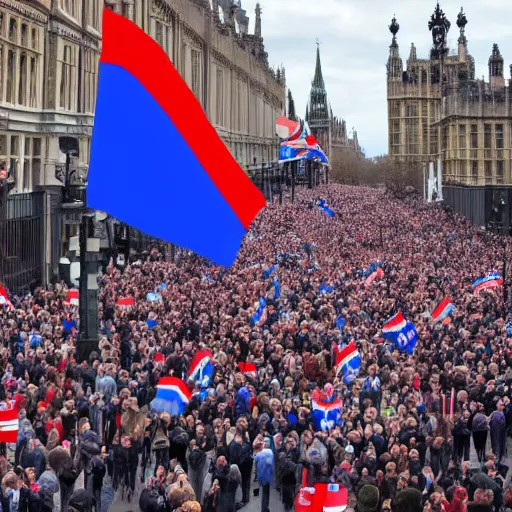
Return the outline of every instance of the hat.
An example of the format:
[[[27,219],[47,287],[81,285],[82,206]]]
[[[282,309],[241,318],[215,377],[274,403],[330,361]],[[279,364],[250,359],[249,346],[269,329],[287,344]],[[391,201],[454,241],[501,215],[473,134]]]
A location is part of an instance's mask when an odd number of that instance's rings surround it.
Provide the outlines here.
[[[364,485],[360,490],[358,494],[358,498],[357,502],[358,512],[375,512],[378,507],[380,497],[378,488],[372,485]]]
[[[159,352],[155,354],[154,359],[155,362],[161,362],[165,361],[165,358],[163,354]]]
[[[41,408],[48,409],[48,407],[49,407],[47,403],[43,401],[39,401],[37,404],[37,409]]]

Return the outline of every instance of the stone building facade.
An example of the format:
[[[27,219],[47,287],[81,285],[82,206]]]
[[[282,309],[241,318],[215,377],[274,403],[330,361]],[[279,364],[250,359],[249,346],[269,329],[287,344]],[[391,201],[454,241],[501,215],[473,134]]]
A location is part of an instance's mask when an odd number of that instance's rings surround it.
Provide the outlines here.
[[[475,62],[469,51],[465,31],[468,22],[462,8],[457,18],[457,25],[460,32],[457,49],[450,52],[446,43],[447,35],[451,25],[438,3],[429,23],[433,38],[433,45],[429,59],[418,59],[413,43],[404,71],[396,35],[400,28],[394,17],[389,29],[393,35],[387,67],[388,133],[388,154],[396,160],[408,161],[435,162],[436,169],[441,165],[443,181],[468,185],[511,184],[512,142],[512,91],[504,78],[503,59],[496,43],[493,47],[489,62],[489,80],[475,78]]]
[[[325,83],[323,78],[319,45],[317,45],[315,71],[307,106],[305,118],[312,132],[329,158],[331,168],[335,169],[337,164],[343,159],[345,154],[350,153],[355,153],[359,158],[364,158],[364,153],[359,144],[356,131],[353,128],[351,136],[347,133],[345,120],[335,117],[329,104]]]
[[[15,185],[10,194],[45,194],[45,245],[43,282],[56,273],[59,257],[66,253],[69,237],[77,235],[79,215],[61,209],[64,185],[86,183],[96,98],[101,36],[103,0],[0,0],[0,162],[5,162]],[[208,117],[233,155],[243,167],[275,161],[278,157],[278,141],[275,131],[275,120],[285,109],[285,70],[270,68],[261,33],[261,8],[257,5],[254,34],[248,34],[248,18],[239,1],[225,0],[106,0],[107,7],[130,19],[158,42],[197,97]]]

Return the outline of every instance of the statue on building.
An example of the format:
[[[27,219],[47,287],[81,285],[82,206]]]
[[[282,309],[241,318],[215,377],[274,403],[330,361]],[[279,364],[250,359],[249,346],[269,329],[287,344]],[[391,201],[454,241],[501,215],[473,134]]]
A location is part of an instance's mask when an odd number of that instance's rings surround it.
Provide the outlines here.
[[[465,31],[465,26],[466,26],[468,22],[466,16],[463,11],[463,9],[461,6],[461,10],[458,15],[456,23],[460,30],[460,36],[458,40],[459,43],[466,44]]]
[[[427,26],[432,33],[433,43],[433,48],[431,54],[432,58],[438,58],[446,53],[447,49],[446,50],[447,35],[450,28],[451,24],[440,7],[438,2],[436,8]]]
[[[393,36],[393,38],[395,38],[397,33],[398,33],[400,27],[398,23],[397,22],[395,15],[394,16],[391,22],[391,25],[389,25],[389,29]]]

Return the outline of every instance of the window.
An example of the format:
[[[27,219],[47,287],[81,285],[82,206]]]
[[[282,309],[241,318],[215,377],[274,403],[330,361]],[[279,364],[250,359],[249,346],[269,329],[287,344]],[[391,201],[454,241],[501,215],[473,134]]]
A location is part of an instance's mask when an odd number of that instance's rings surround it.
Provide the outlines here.
[[[503,124],[497,124],[495,125],[496,147],[498,149],[502,149],[504,148],[503,129]]]
[[[422,84],[427,84],[427,72],[424,68],[421,72],[422,82]]]
[[[472,167],[472,175],[474,179],[477,179],[478,177],[478,162],[477,160],[473,160],[471,163]]]
[[[155,39],[158,44],[163,48],[164,46],[163,29],[163,25],[161,22],[157,21],[155,23]]]
[[[442,132],[441,149],[443,150],[447,150],[448,148],[448,144],[449,128],[448,126],[444,126],[443,128],[442,126]]]
[[[460,125],[458,126],[459,138],[459,148],[461,149],[465,149],[466,147],[466,125]]]
[[[0,156],[4,156],[4,158],[7,154],[7,139],[6,135],[0,135]]]
[[[4,17],[3,12],[0,12],[0,36],[3,36],[4,34]]]
[[[22,24],[21,29],[21,45],[24,46],[28,46],[28,28],[27,24]]]
[[[18,183],[18,167],[19,145],[19,136],[11,135],[10,140],[10,152],[9,171],[10,175],[15,179],[16,183]]]
[[[496,175],[498,183],[502,183],[504,179],[504,161],[502,160],[497,160],[496,163]]]
[[[484,127],[484,148],[491,149],[492,147],[492,125],[490,124],[485,124]]]
[[[200,58],[201,52],[192,48],[191,53],[191,88],[197,99],[202,103],[201,94],[201,69]]]
[[[94,113],[96,94],[96,89],[97,85],[96,80],[97,60],[96,55],[93,51],[85,50],[83,60],[82,99],[82,111],[88,113]]]
[[[60,107],[66,110],[71,110],[73,107],[72,103],[73,81],[73,72],[74,64],[72,47],[66,44],[63,49],[63,58],[61,62],[60,93],[60,99],[59,101]]]
[[[18,94],[18,105],[26,105],[27,85],[27,60],[25,54],[21,54],[20,59],[19,75]]]
[[[471,128],[471,141],[470,139],[471,145],[471,149],[478,149],[478,125],[472,123]]]
[[[38,32],[36,28],[32,28],[31,37],[31,48],[35,50],[38,50]]]
[[[492,176],[492,160],[485,160],[485,177],[487,178],[491,178]]]
[[[35,138],[33,139],[32,152],[33,156],[41,156],[41,138]]]
[[[407,103],[405,109],[405,117],[417,117],[419,116],[418,109],[418,104],[416,103]]]
[[[417,120],[406,120],[406,129],[407,151],[408,154],[419,154],[419,125]]]
[[[216,114],[217,112],[216,121],[217,125],[224,126],[224,73],[222,69],[217,69],[217,91]]]
[[[15,19],[11,18],[9,24],[9,40],[12,42],[17,43],[17,23]]]
[[[430,154],[433,155],[437,155],[439,150],[438,145],[438,132],[436,127],[432,127],[430,131]]]
[[[37,73],[36,58],[31,56],[30,63],[30,95],[29,99],[30,103],[30,107],[37,107]]]
[[[400,102],[398,101],[391,101],[390,104],[390,117],[392,118],[396,118],[400,117]]]
[[[97,0],[90,0],[91,11],[90,14],[91,25],[94,29],[99,30],[99,24],[100,26],[99,17],[99,1]]]
[[[6,102],[14,104],[15,100],[14,99],[14,94],[15,72],[15,56],[14,51],[10,50],[9,49],[7,59],[7,66],[6,89]]]

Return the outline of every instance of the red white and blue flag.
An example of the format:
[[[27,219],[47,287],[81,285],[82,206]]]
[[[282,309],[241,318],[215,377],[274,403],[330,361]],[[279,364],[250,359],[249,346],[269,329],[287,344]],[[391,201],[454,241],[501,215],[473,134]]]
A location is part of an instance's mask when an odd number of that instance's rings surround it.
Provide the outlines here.
[[[497,273],[491,273],[475,281],[472,286],[474,295],[476,296],[482,291],[488,289],[492,289],[503,285],[503,279],[501,275]]]
[[[340,351],[336,345],[334,350],[336,357],[335,365],[336,367],[336,374],[343,373],[344,381],[348,384],[352,383],[359,374],[361,361],[360,354],[354,341],[353,341]]]
[[[384,323],[382,331],[382,336],[387,339],[393,342],[400,351],[406,351],[411,355],[418,341],[418,337],[416,329],[413,323],[404,318],[401,312],[398,312]]]
[[[205,388],[209,387],[213,376],[214,368],[212,351],[206,350],[201,350],[195,354],[189,367],[187,378],[199,383],[201,388]]]
[[[201,105],[160,46],[134,23],[106,8],[103,12],[102,47],[99,70],[98,92],[88,175],[87,206],[105,212],[150,235],[193,251],[227,267],[233,263],[250,224],[266,203],[265,199],[233,157],[208,120]]]
[[[171,416],[175,416],[183,414],[191,398],[191,393],[186,385],[182,380],[175,377],[162,377],[159,381],[156,387],[157,391],[155,399],[150,404],[151,409],[157,412],[168,412]]]
[[[440,303],[434,310],[431,315],[432,319],[436,322],[441,322],[451,314],[455,309],[453,305],[448,298],[444,298]]]

